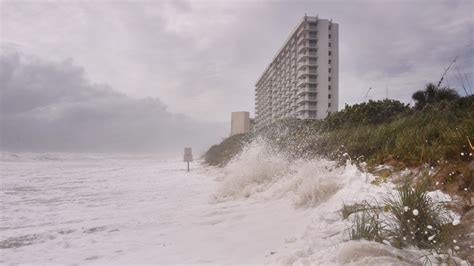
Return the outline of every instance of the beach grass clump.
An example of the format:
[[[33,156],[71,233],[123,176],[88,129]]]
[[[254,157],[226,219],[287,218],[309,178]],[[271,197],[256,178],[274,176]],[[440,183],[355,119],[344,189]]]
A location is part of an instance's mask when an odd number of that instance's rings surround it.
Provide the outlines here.
[[[369,203],[369,202],[365,200],[359,203],[347,204],[343,204],[343,206],[341,210],[341,212],[343,219],[348,219],[350,215],[361,212],[365,211],[369,211],[379,208]]]
[[[383,225],[379,218],[379,212],[365,209],[361,211],[354,214],[353,223],[352,227],[349,230],[348,234],[350,240],[358,240],[365,239],[370,241],[383,242],[383,235],[382,237],[383,230]]]
[[[387,236],[396,247],[415,246],[422,249],[432,249],[438,247],[447,241],[446,236],[443,232],[446,228],[444,225],[449,223],[448,216],[442,203],[435,202],[428,196],[427,185],[423,182],[414,184],[407,179],[402,184],[398,186],[396,192],[384,199],[385,206],[384,207],[388,217]]]
[[[424,183],[415,183],[407,178],[391,193],[383,199],[383,204],[372,204],[367,201],[349,205],[344,205],[341,211],[344,218],[352,220],[352,225],[347,229],[348,235],[348,240],[356,240],[365,239],[371,241],[382,242],[399,248],[403,248],[412,246],[440,254],[445,253],[452,246],[452,226],[446,210],[442,203],[434,202],[428,194],[427,185]]]

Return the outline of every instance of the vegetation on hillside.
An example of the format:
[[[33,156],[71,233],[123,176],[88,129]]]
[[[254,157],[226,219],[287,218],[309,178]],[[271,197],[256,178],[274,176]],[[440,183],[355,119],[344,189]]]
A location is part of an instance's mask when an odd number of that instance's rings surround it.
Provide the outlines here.
[[[474,122],[473,111],[474,96],[468,99],[462,98],[452,102],[443,102],[426,106],[421,110],[408,110],[398,113],[398,116],[383,124],[367,123],[360,123],[354,126],[342,127],[327,131],[320,131],[321,137],[319,154],[330,156],[332,151],[339,149],[349,154],[354,158],[361,158],[369,163],[380,164],[390,159],[395,160],[406,166],[415,166],[425,164],[436,165],[443,161],[471,160],[473,158],[469,154],[467,138],[474,136]],[[376,103],[368,103],[369,106]]]
[[[204,159],[206,163],[210,165],[223,166],[241,151],[243,147],[252,141],[253,137],[251,134],[238,134],[229,137],[225,139],[219,144],[211,146],[208,151],[204,155]]]
[[[285,119],[271,125],[255,134],[246,134],[234,136],[224,140],[221,144],[211,147],[204,157],[205,161],[212,165],[223,165],[241,151],[243,147],[254,138],[259,137],[265,138],[277,151],[285,154],[290,157],[303,158],[307,157],[322,156],[337,160],[341,154],[347,153],[353,158],[364,161],[372,165],[395,162],[399,167],[416,166],[427,164],[432,166],[441,164],[447,161],[452,162],[470,162],[473,157],[468,142],[468,138],[474,139],[474,96],[460,97],[453,90],[446,88],[438,89],[429,83],[425,90],[417,92],[413,95],[416,103],[414,108],[395,100],[370,101],[345,107],[342,111],[336,112],[325,119],[316,121],[293,119]],[[423,99],[418,95],[426,95]]]

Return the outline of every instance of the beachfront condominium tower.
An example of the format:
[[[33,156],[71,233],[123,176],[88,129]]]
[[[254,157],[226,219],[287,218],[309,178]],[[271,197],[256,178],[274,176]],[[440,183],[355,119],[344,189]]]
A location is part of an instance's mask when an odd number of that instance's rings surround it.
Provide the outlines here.
[[[338,25],[330,20],[305,15],[302,20],[293,31],[287,40],[260,77],[255,86],[255,127],[259,129],[281,119],[290,117],[304,119],[323,119],[329,114],[338,110]]]

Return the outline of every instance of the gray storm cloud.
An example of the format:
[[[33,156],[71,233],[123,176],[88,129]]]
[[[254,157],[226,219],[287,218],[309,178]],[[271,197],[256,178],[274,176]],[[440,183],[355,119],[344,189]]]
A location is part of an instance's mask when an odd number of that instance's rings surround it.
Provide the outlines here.
[[[260,75],[305,13],[333,20],[339,24],[340,69],[339,106],[361,102],[370,88],[369,99],[395,98],[410,103],[412,93],[430,82],[437,82],[444,70],[456,55],[460,57],[446,80],[446,85],[456,88],[462,94],[457,72],[474,85],[473,57],[474,53],[473,0],[449,0],[384,1],[370,0],[311,1],[287,0],[271,1],[261,0],[217,1],[171,0],[149,1],[7,1],[1,2],[1,47],[12,47],[21,52],[58,60],[71,57],[87,70],[88,76],[93,80],[110,84],[114,89],[135,97],[158,96],[172,112],[185,113],[199,121],[227,121],[231,111],[242,110],[254,111],[254,85]]]
[[[410,104],[412,93],[431,82],[438,82],[445,68],[458,55],[458,60],[446,77],[443,84],[457,89],[461,95],[466,95],[459,81],[462,77],[472,90],[474,83],[474,33],[473,0],[378,1],[374,0],[350,1],[211,1],[176,0],[146,1],[0,1],[0,50],[41,56],[51,61],[9,55],[1,58],[1,147],[5,149],[42,150],[48,147],[55,150],[116,151],[173,151],[183,145],[203,146],[217,142],[228,133],[221,122],[228,121],[230,112],[240,110],[254,111],[254,84],[303,15],[307,14],[332,19],[339,24],[340,48],[340,69],[339,106],[361,102],[369,90],[368,99],[394,98]],[[94,84],[88,80],[105,83],[110,85]]]
[[[225,133],[225,125],[217,123],[201,123],[183,115],[168,112],[165,105],[158,98],[149,98],[135,99],[115,91],[107,85],[95,84],[88,80],[82,68],[76,65],[70,60],[59,62],[49,62],[36,58],[32,58],[10,53],[0,57],[0,115],[1,149],[16,151],[87,151],[110,152],[156,152],[170,154],[179,154],[183,146],[193,146],[202,152],[209,145],[218,141]]]

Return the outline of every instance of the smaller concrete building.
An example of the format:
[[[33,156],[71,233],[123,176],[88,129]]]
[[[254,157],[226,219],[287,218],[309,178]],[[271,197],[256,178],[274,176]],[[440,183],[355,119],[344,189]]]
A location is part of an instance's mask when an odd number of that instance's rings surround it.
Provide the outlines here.
[[[231,115],[231,136],[238,134],[247,133],[250,131],[250,119],[249,112],[241,111],[239,112],[232,112]]]

